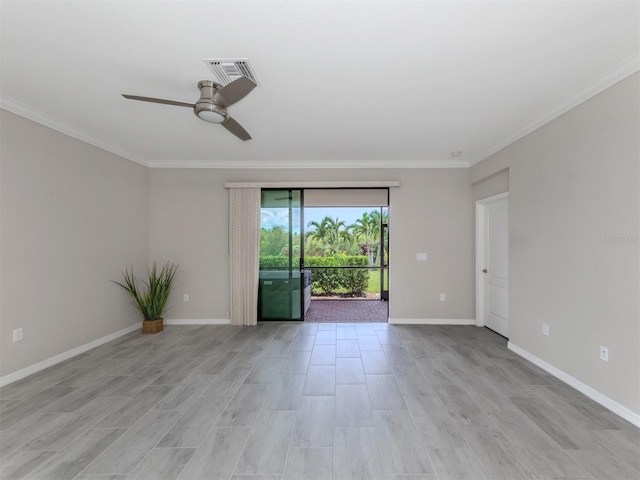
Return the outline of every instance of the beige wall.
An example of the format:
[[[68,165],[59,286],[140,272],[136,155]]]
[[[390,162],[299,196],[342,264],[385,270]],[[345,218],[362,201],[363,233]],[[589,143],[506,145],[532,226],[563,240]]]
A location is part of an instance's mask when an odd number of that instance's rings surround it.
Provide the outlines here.
[[[423,319],[427,318],[474,319],[473,251],[474,247],[473,207],[467,169],[379,169],[261,170],[231,169],[227,170],[153,169],[150,173],[150,261],[172,260],[180,263],[180,274],[170,302],[173,306],[166,316],[172,319],[227,319],[229,288],[227,241],[227,195],[224,182],[259,181],[325,181],[400,180],[401,186],[390,190],[390,316],[395,319]],[[428,262],[416,262],[417,252],[427,252]],[[439,293],[447,293],[447,302],[439,302]],[[189,303],[182,302],[183,293],[189,293]]]
[[[145,265],[147,243],[147,169],[134,163],[0,109],[1,118],[0,167],[0,271],[0,376],[4,376],[118,331],[139,321],[124,293],[109,281],[120,277],[120,269],[128,264]],[[12,330],[23,327],[24,341],[12,343]]]
[[[474,182],[509,167],[510,213],[510,341],[516,345],[635,412],[640,414],[640,248],[638,241],[640,226],[639,75],[635,74],[471,168],[470,175]],[[609,347],[609,363],[599,360],[600,345]],[[550,324],[550,337],[541,336],[543,322]]]

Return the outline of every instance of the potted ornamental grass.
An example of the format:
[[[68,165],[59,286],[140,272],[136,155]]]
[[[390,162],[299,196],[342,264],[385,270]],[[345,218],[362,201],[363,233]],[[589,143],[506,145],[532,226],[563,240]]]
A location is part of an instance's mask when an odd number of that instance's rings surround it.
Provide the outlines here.
[[[140,281],[134,277],[133,266],[130,271],[128,266],[123,273],[123,282],[112,281],[124,289],[130,296],[133,304],[143,317],[142,324],[142,334],[157,333],[164,329],[164,323],[163,314],[171,291],[172,283],[176,273],[178,266],[170,262],[166,262],[159,270],[154,262],[152,267],[147,269],[147,279]]]

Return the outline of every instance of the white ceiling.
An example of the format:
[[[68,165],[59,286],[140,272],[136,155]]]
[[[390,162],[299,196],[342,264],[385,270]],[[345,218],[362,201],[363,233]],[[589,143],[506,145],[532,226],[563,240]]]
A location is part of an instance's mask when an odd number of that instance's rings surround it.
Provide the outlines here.
[[[414,167],[471,165],[635,71],[639,70],[639,1],[582,0],[492,1],[256,1],[11,1],[2,0],[0,15],[1,107],[149,166],[225,166],[229,167],[308,166]],[[214,77],[203,61],[207,58],[248,58],[262,84],[229,111],[254,137],[244,143],[219,126],[200,121],[189,109],[124,100],[121,92],[193,102],[198,98],[197,81]],[[455,159],[451,152],[463,152]]]

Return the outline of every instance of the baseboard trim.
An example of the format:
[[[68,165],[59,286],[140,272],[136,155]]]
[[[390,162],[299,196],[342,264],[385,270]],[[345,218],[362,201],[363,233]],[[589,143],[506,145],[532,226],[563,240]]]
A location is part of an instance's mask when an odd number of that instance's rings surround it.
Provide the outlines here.
[[[7,385],[52,366],[92,349],[116,339],[141,328],[139,321],[136,324],[95,340],[52,357],[48,359],[6,375],[0,378],[0,387]]]
[[[508,341],[507,348],[517,354],[574,388],[598,403],[636,426],[640,428],[640,415],[578,380],[565,372],[557,368],[525,350]]]
[[[168,325],[230,325],[230,319],[165,319],[165,324]]]
[[[417,319],[393,318],[389,318],[388,321],[389,324],[405,324],[428,325],[475,325],[475,319],[437,319],[431,318]]]

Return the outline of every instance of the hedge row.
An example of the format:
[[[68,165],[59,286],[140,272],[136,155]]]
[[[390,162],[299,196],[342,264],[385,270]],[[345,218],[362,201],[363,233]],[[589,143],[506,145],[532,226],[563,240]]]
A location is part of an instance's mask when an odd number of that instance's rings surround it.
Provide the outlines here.
[[[369,269],[346,269],[324,268],[313,268],[317,267],[354,266],[368,266],[368,258],[364,256],[357,256],[340,255],[329,257],[305,257],[305,267],[312,271],[312,292],[331,294],[342,288],[352,295],[362,294],[368,286],[369,274]],[[285,256],[260,256],[260,268],[287,268],[290,260]]]

